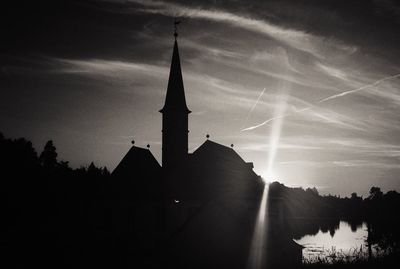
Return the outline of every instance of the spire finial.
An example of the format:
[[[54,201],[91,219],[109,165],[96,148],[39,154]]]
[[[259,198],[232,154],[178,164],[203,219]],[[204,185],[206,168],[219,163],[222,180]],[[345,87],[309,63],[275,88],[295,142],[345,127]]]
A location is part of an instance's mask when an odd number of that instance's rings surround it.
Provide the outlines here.
[[[177,18],[175,18],[174,21],[174,36],[176,41],[178,34],[177,29],[178,31],[177,26],[181,21],[177,20]]]

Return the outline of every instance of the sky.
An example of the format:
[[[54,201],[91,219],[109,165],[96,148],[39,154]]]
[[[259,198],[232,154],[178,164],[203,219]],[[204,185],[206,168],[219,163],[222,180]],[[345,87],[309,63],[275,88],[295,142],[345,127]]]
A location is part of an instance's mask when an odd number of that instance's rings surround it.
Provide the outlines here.
[[[269,180],[279,181],[289,186],[316,187],[320,193],[348,196],[353,192],[366,196],[371,186],[379,186],[385,191],[400,188],[400,4],[390,0],[359,0],[337,1],[330,0],[210,1],[71,0],[67,1],[5,1],[0,12],[2,42],[0,46],[0,131],[8,138],[24,137],[32,141],[39,153],[47,140],[52,139],[57,147],[59,159],[69,161],[73,167],[94,163],[113,169],[131,147],[131,139],[138,147],[150,144],[152,152],[161,163],[161,115],[158,111],[163,107],[173,46],[173,18],[180,19],[178,39],[187,103],[191,113],[189,119],[189,151],[193,151],[206,140],[207,133],[213,141],[233,147],[246,161],[254,163],[255,171]]]

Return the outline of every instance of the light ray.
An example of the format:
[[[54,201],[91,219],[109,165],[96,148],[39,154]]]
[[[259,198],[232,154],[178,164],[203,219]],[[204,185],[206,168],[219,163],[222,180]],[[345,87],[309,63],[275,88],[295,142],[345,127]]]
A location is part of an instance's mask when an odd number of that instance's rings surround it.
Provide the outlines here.
[[[267,239],[268,231],[268,209],[267,205],[268,195],[268,181],[272,181],[273,167],[278,147],[283,124],[285,111],[286,111],[288,98],[291,87],[286,81],[283,81],[277,97],[278,99],[278,103],[274,110],[274,119],[273,124],[269,138],[269,151],[266,175],[263,179],[264,181],[264,187],[263,194],[258,214],[253,237],[250,254],[247,267],[249,269],[255,269],[264,268],[267,263],[267,253],[268,237]],[[286,72],[290,69],[286,66]]]
[[[265,184],[264,188],[261,202],[257,216],[254,232],[250,248],[250,253],[247,265],[247,269],[256,269],[263,268],[266,261],[265,260],[266,255],[265,254],[266,240],[267,240],[266,236],[268,231],[267,221],[268,215],[267,209],[268,191],[268,184]]]
[[[274,113],[275,113],[275,119],[272,126],[270,137],[270,141],[268,161],[267,168],[267,176],[272,175],[272,170],[275,159],[276,154],[278,147],[284,118],[284,114],[287,106],[287,102],[288,96],[289,95],[285,94],[280,97],[280,103],[277,107]]]

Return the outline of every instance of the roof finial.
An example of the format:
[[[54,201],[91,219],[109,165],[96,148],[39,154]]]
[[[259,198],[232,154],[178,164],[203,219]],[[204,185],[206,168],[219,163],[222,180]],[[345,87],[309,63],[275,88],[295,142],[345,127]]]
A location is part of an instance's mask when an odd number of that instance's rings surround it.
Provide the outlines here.
[[[178,34],[177,29],[178,31],[177,26],[181,21],[177,20],[177,18],[175,18],[174,21],[174,36],[176,41]]]

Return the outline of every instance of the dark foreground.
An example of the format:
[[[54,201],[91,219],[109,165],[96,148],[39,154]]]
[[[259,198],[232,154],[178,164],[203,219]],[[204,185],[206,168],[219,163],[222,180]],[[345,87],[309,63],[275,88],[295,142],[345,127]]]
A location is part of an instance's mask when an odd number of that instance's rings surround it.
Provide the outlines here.
[[[38,266],[42,268],[179,268],[175,264],[184,264],[181,268],[245,268],[250,249],[245,243],[251,240],[252,233],[247,235],[243,228],[252,226],[258,209],[259,200],[255,199],[244,203],[240,201],[216,201],[207,203],[206,209],[185,213],[189,218],[172,234],[153,224],[166,222],[152,219],[156,216],[162,218],[165,207],[165,199],[145,199],[139,191],[128,187],[117,180],[104,168],[99,168],[94,165],[77,169],[70,168],[67,162],[58,161],[55,147],[49,142],[39,157],[30,142],[23,139],[11,140],[0,135],[1,171],[1,221],[0,238],[1,268],[30,268]],[[293,265],[289,268],[399,268],[399,238],[397,209],[400,204],[399,194],[395,192],[384,194],[377,188],[372,188],[370,197],[363,199],[355,194],[350,198],[342,198],[331,196],[320,196],[316,190],[291,189],[274,182],[270,187],[270,207],[272,227],[277,226],[271,236],[280,238],[272,244],[273,257],[279,259],[290,259],[291,255],[279,257],[284,248],[279,249],[282,237],[298,238],[306,234],[314,234],[320,229],[334,231],[340,220],[344,219],[355,225],[366,220],[370,226],[368,240],[370,245],[386,250],[387,254],[379,258],[357,259],[350,262],[338,259],[332,264],[323,259],[312,264]],[[146,215],[148,205],[161,210],[159,215]],[[208,213],[195,226],[193,220],[204,212]],[[166,235],[181,239],[170,241]],[[319,221],[303,221],[298,216],[305,218]],[[230,248],[233,252],[225,251]],[[234,225],[231,220],[237,221]]]

